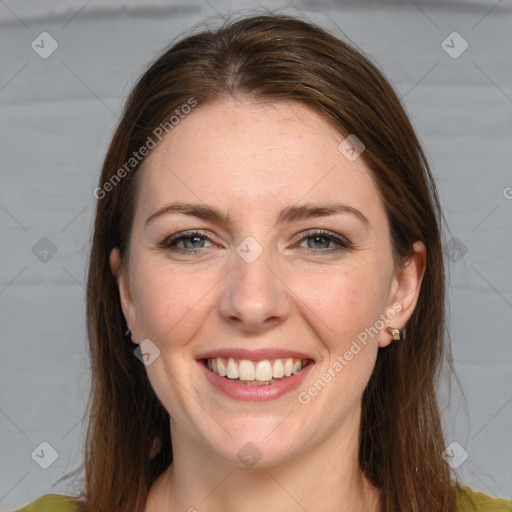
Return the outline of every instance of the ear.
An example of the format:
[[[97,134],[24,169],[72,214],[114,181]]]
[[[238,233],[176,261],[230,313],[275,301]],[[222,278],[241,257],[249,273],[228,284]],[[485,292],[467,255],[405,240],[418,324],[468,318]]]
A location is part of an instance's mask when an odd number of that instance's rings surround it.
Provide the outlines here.
[[[393,277],[390,289],[390,295],[386,310],[381,317],[385,323],[385,327],[380,331],[378,346],[384,347],[390,344],[394,337],[386,331],[386,327],[390,327],[402,329],[412,315],[416,306],[426,268],[426,248],[423,242],[418,241],[413,244],[413,253],[410,258],[397,268]]]
[[[125,318],[126,323],[132,332],[133,341],[137,339],[137,315],[135,305],[133,301],[128,278],[128,273],[126,268],[122,261],[119,249],[115,247],[110,254],[109,260],[111,271],[116,279],[119,292],[122,310]]]

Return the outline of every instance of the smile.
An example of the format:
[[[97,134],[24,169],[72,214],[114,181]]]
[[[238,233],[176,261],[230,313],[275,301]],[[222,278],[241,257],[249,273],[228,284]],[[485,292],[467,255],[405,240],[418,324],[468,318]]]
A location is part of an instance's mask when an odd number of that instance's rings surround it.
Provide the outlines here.
[[[204,363],[209,370],[219,376],[233,381],[239,384],[254,386],[269,385],[288,378],[301,372],[310,360],[301,359],[289,357],[270,360],[268,359],[256,361],[245,359],[238,359],[231,357],[216,357],[204,359]]]
[[[274,347],[253,349],[238,347],[225,348],[219,349],[214,349],[196,355],[196,360],[211,389],[231,399],[245,401],[268,401],[291,395],[293,391],[302,385],[316,365],[316,360],[308,353],[287,349]]]

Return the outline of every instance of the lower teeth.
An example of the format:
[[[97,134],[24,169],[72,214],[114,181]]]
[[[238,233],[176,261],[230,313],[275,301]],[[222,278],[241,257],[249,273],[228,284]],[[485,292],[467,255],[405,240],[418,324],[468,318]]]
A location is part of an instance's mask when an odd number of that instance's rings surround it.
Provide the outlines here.
[[[271,384],[273,384],[282,380],[289,378],[289,377],[285,376],[281,378],[277,378],[277,379],[274,378],[269,381],[260,381],[254,380],[250,381],[246,380],[242,380],[238,378],[236,379],[229,379],[226,375],[224,378],[236,383],[239,384],[255,386],[263,386]],[[291,377],[292,376],[297,374],[293,374],[289,376]]]
[[[272,383],[278,382],[283,379],[272,379],[269,381],[259,381],[255,380],[251,381],[246,381],[238,379],[229,379],[231,380],[235,380],[236,383],[247,385],[254,385],[258,386],[265,385],[274,384]]]

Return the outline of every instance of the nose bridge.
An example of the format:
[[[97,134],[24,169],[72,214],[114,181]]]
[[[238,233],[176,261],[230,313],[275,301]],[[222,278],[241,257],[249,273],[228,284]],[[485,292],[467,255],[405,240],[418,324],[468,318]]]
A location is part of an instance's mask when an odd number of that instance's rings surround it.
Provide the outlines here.
[[[225,321],[238,323],[240,327],[250,330],[261,330],[281,322],[288,316],[290,305],[286,287],[278,276],[279,271],[273,254],[269,247],[264,249],[253,237],[247,237],[237,248],[232,255],[231,270],[227,277],[227,283],[219,303],[219,312]]]

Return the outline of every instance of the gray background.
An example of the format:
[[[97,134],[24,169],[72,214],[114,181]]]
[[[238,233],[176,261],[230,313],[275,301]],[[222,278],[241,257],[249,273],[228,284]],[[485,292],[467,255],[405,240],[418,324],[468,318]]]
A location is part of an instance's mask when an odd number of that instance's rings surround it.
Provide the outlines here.
[[[446,236],[449,271],[450,326],[456,368],[467,400],[467,415],[460,390],[454,383],[449,403],[444,382],[440,395],[448,443],[456,442],[452,460],[460,461],[463,447],[470,456],[457,468],[463,482],[490,495],[512,497],[512,339],[512,214],[512,2],[506,1],[436,2],[432,1],[372,2],[313,1],[269,2],[111,0],[107,2],[78,0],[28,1],[0,0],[1,186],[0,190],[1,262],[0,285],[1,342],[0,433],[0,511],[12,510],[47,492],[76,494],[77,483],[68,479],[52,487],[57,480],[80,464],[85,424],[81,422],[90,382],[85,342],[84,283],[94,200],[92,195],[104,155],[125,98],[144,66],[169,42],[209,16],[232,11],[254,13],[264,7],[299,13],[341,35],[340,30],[378,61],[402,98],[433,165],[450,231]],[[30,45],[45,30],[59,43],[56,51],[44,60]],[[443,41],[455,30],[468,44],[467,50],[455,59],[445,51],[460,52],[463,42],[457,35]],[[51,462],[52,451],[41,442],[48,442],[59,455],[47,470],[37,465]],[[44,52],[51,47],[47,38]]]

